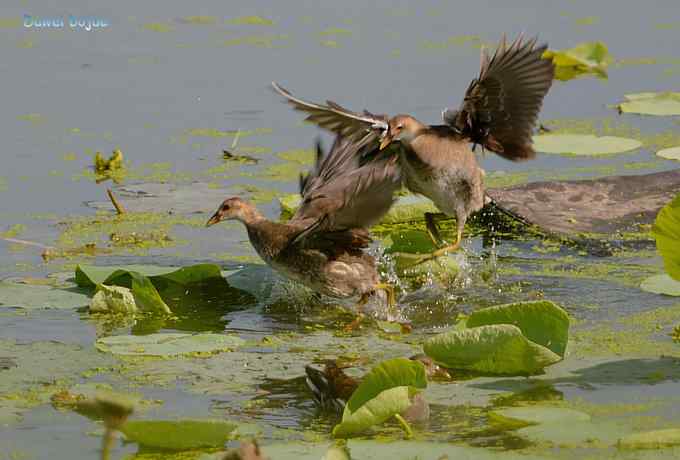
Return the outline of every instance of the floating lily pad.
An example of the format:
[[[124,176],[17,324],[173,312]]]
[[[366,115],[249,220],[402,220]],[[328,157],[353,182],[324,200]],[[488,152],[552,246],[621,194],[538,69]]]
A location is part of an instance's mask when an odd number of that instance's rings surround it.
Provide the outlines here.
[[[423,346],[424,352],[438,362],[448,368],[465,369],[491,374],[529,375],[541,372],[543,368],[561,360],[560,356],[550,350],[527,339],[518,327],[508,324],[491,325],[459,330],[452,330],[435,336],[427,340]]]
[[[608,136],[598,136],[587,134],[542,134],[533,136],[534,148],[538,151],[544,153],[571,155],[582,155],[589,156],[617,154],[641,148],[642,144],[639,140],[620,137]]]
[[[83,287],[88,287],[104,285],[114,285],[128,288],[133,296],[137,308],[142,312],[166,315],[172,313],[158,292],[171,283],[182,285],[188,285],[218,279],[226,284],[217,265],[209,264],[200,264],[178,269],[174,268],[168,269],[154,267],[150,268],[130,266],[126,267],[111,267],[77,266],[75,274],[76,283]],[[134,269],[140,269],[148,273],[154,273],[148,277]]]
[[[222,277],[219,266],[212,264],[199,264],[181,268],[138,265],[112,266],[100,266],[80,265],[76,267],[75,278],[77,285],[84,287],[94,287],[98,284],[107,284],[126,285],[127,272],[136,272],[149,278],[152,282],[157,283],[164,281],[169,281],[180,284],[185,285]]]
[[[468,328],[497,324],[511,324],[517,326],[525,337],[535,343],[544,346],[563,358],[567,346],[569,329],[569,317],[563,309],[551,301],[536,301],[534,302],[524,302],[495,306],[478,310],[472,313],[468,318],[466,324]]]
[[[600,78],[607,78],[607,74],[606,69],[613,59],[608,50],[607,46],[601,42],[586,42],[578,45],[573,48],[560,51],[552,50],[545,51],[543,55],[543,59],[551,59],[555,65],[555,79],[565,81],[586,75],[594,75]]]
[[[384,362],[375,367],[366,375],[345,406],[341,423],[333,429],[333,436],[343,438],[363,433],[370,427],[381,423],[409,408],[418,388],[425,388],[427,384],[424,366],[419,362],[403,358],[396,358]]]
[[[333,436],[337,438],[345,438],[358,435],[364,433],[371,427],[382,423],[408,409],[412,403],[412,399],[415,392],[411,388],[404,386],[391,388],[380,393],[374,398],[367,402],[357,410],[353,412],[348,412],[346,406],[341,423],[335,426],[333,430]]]
[[[591,417],[586,413],[566,408],[558,408],[548,407],[533,406],[529,407],[513,407],[496,410],[489,412],[489,418],[495,422],[514,428],[532,425],[554,423],[569,424],[577,422],[585,422],[590,421]]]
[[[351,458],[355,460],[412,460],[416,459],[431,460],[439,459],[466,460],[545,460],[551,457],[527,453],[466,446],[442,442],[420,441],[393,441],[389,442],[368,440],[351,440],[347,440],[347,448],[351,454]],[[314,460],[323,459],[328,450],[328,443],[319,444],[287,442],[268,445],[260,445],[264,455],[274,460]]]
[[[90,301],[89,296],[84,293],[71,290],[48,286],[31,285],[12,281],[0,281],[0,306],[9,307],[18,307],[26,309],[73,309],[88,305]]]
[[[125,423],[121,428],[127,439],[147,447],[172,450],[186,450],[202,448],[221,447],[231,438],[232,434],[238,425],[234,423],[221,420],[136,420]]]
[[[105,337],[96,341],[96,348],[101,351],[123,356],[173,357],[200,354],[207,354],[231,351],[243,345],[245,341],[239,337],[222,334],[213,334],[209,333],[199,334],[167,333],[159,333],[142,336],[126,335]]]
[[[620,438],[630,432],[629,428],[620,423],[603,421],[566,421],[560,420],[553,423],[543,423],[518,429],[515,433],[520,436],[525,438],[532,442],[538,442],[563,447],[574,447],[591,446],[606,447],[615,445]]]
[[[647,278],[642,281],[640,285],[641,289],[647,292],[671,296],[680,296],[680,282],[672,278],[667,274],[659,274]]]
[[[631,434],[620,439],[619,444],[619,448],[634,449],[657,449],[667,447],[680,445],[680,429],[673,428],[671,429],[664,429]]]
[[[680,161],[680,145],[679,147],[675,147],[664,149],[661,150],[656,153],[657,156],[668,159]]]
[[[680,282],[680,193],[671,202],[666,205],[659,211],[652,229],[652,233],[656,241],[657,248],[663,257],[665,270],[673,279]]]
[[[664,92],[660,93],[650,92],[637,93],[624,95],[625,101],[619,104],[618,107],[621,112],[648,115],[665,116],[680,115],[680,92]]]

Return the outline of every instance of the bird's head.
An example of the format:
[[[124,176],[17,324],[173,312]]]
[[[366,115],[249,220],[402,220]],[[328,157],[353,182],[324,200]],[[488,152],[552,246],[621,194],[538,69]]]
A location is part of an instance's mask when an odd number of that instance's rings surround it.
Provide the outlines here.
[[[380,149],[382,150],[394,141],[399,141],[408,145],[413,138],[424,128],[424,125],[414,118],[408,115],[397,115],[388,120],[388,128],[383,134],[380,145]]]
[[[256,213],[255,209],[250,204],[238,197],[234,197],[224,200],[223,202],[206,224],[207,227],[214,225],[222,221],[233,220],[238,220],[242,222],[248,222]]]

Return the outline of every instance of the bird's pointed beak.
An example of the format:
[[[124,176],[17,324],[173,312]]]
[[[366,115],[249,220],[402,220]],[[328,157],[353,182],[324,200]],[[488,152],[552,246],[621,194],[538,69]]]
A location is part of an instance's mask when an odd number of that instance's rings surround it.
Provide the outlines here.
[[[382,136],[379,149],[382,150],[392,143],[393,139],[391,135],[386,131]]]
[[[207,227],[209,227],[218,223],[222,220],[219,211],[218,211],[207,221],[206,226]]]

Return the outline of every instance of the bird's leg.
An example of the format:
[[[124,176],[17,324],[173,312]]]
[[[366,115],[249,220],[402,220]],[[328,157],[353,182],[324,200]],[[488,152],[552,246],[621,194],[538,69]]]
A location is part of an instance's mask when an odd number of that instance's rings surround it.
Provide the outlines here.
[[[383,290],[386,294],[388,307],[391,311],[396,305],[396,298],[395,291],[393,286],[387,283],[379,283],[375,285],[375,290]]]
[[[426,225],[426,229],[428,234],[435,246],[439,247],[443,245],[444,243],[441,237],[435,218],[444,215],[441,213],[433,213],[427,212],[424,214]]]
[[[371,295],[373,295],[376,291],[381,290],[385,292],[387,299],[388,308],[390,311],[394,310],[396,303],[396,297],[394,287],[387,283],[377,283],[371,292],[362,294],[357,304],[357,317],[343,329],[347,332],[350,332],[358,328],[365,317],[363,310]]]
[[[433,259],[446,254],[450,252],[454,252],[459,248],[462,241],[462,230],[460,227],[457,231],[457,240],[452,244],[445,246],[434,251],[429,257]]]
[[[459,249],[462,241],[462,235],[464,226],[464,222],[462,225],[458,225],[457,233],[457,237],[456,241],[452,244],[443,246],[429,254],[422,257],[416,260],[411,266],[416,266],[428,261],[435,259],[450,252],[453,252]]]
[[[372,293],[368,292],[361,295],[361,296],[356,305],[357,314],[354,320],[348,324],[344,328],[345,332],[350,332],[358,328],[361,323],[365,317],[365,315],[363,311],[363,307],[367,304],[370,297]]]

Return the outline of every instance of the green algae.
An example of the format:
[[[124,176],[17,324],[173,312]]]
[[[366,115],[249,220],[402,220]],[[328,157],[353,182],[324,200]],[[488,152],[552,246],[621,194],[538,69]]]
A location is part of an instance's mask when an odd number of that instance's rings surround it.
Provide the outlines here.
[[[252,15],[250,16],[243,16],[230,19],[225,21],[226,24],[237,25],[253,25],[270,26],[275,24],[273,20],[259,16]]]
[[[173,31],[174,29],[171,24],[165,23],[147,23],[142,26],[142,29],[149,31],[163,33],[165,33]]]
[[[101,248],[107,248],[113,253],[128,253],[145,254],[152,248],[166,248],[184,244],[186,243],[172,236],[174,226],[187,226],[197,228],[204,227],[205,223],[201,217],[188,217],[176,214],[144,212],[137,213],[127,212],[121,215],[115,215],[105,212],[99,212],[94,218],[90,216],[77,216],[61,220],[58,225],[61,231],[56,241],[56,246],[58,250],[66,251],[87,245],[95,245]],[[72,257],[77,257],[79,253],[74,253]]]
[[[258,128],[251,130],[235,130],[223,131],[213,128],[192,128],[185,131],[184,134],[186,135],[198,137],[208,137],[217,138],[238,136],[239,138],[265,134],[270,134],[274,131],[270,128]]]
[[[254,35],[244,36],[223,41],[221,45],[227,47],[245,45],[252,46],[258,48],[279,48],[287,46],[290,37],[286,34],[278,34],[276,35]]]
[[[660,340],[659,336],[661,332],[680,320],[680,304],[670,307],[660,307],[650,311],[634,314],[605,323],[594,325],[586,329],[575,330],[572,337],[575,344],[573,352],[576,356],[643,356],[656,357],[662,355],[672,356],[677,355],[678,349],[671,339]]]
[[[189,24],[198,25],[213,25],[217,23],[218,19],[216,16],[188,16],[183,18],[182,17],[182,22]]]
[[[10,227],[10,228],[3,232],[0,232],[0,237],[3,238],[14,238],[18,236],[26,230],[26,225],[22,224],[15,224]]]

